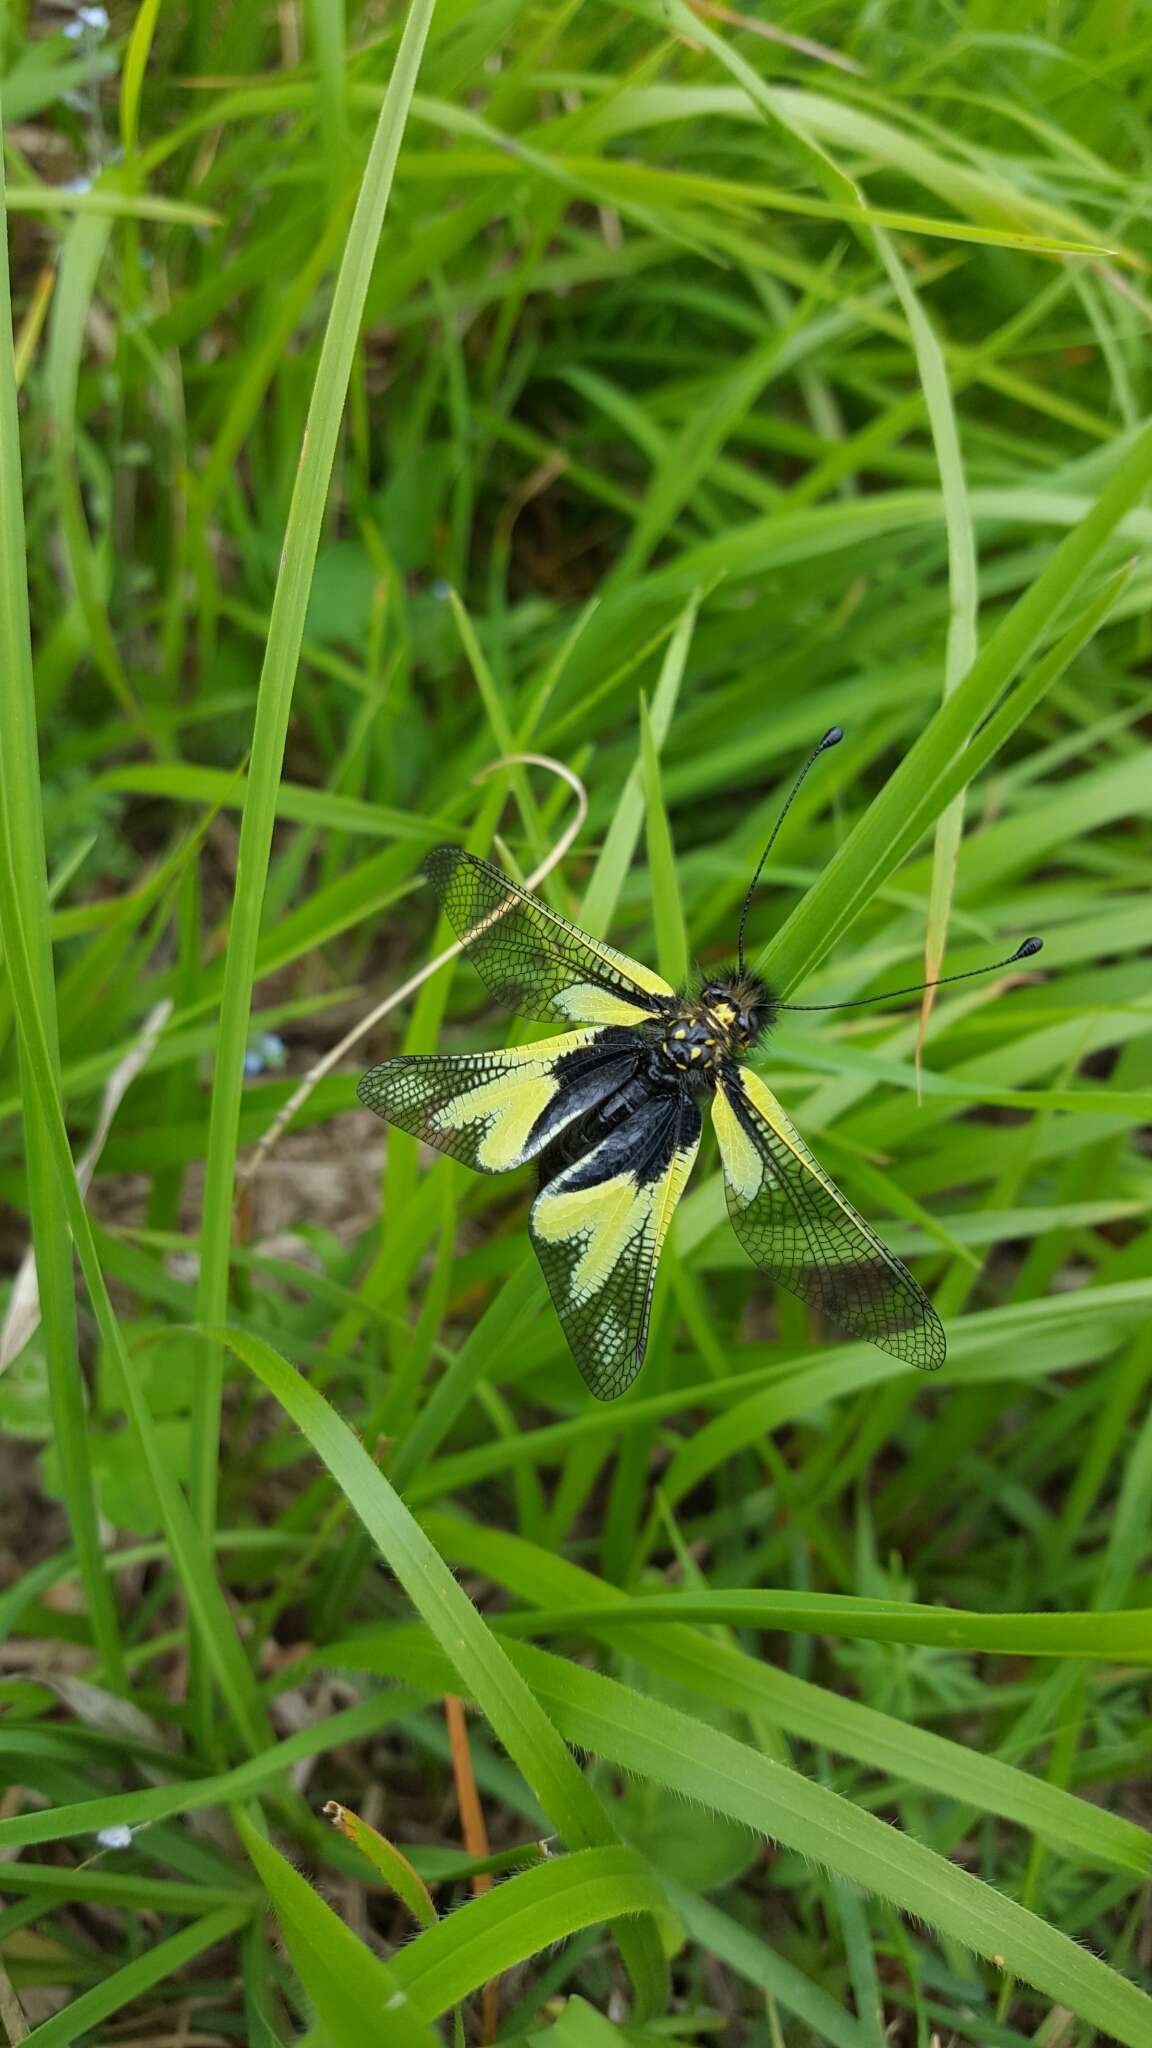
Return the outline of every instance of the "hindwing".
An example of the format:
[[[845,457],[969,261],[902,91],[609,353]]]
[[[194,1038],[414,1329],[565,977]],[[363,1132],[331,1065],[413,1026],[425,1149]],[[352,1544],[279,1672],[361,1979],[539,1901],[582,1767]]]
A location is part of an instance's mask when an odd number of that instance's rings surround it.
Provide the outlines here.
[[[701,1115],[692,1097],[686,1091],[654,1094],[576,1163],[565,1168],[538,1194],[531,1213],[531,1238],[574,1357],[592,1394],[611,1400],[628,1388],[643,1361],[657,1261],[676,1205],[695,1159],[701,1132]]]
[[[674,1000],[672,990],[657,974],[574,926],[487,863],[454,845],[433,848],[423,866],[465,953],[498,1001],[525,1017],[541,1021],[633,1025],[664,1013]]]
[[[713,1101],[713,1119],[723,1163],[729,1214],[737,1236],[752,1259],[785,1287],[852,1335],[865,1338],[898,1358],[930,1371],[942,1366],[946,1353],[944,1332],[931,1302],[903,1264],[887,1248],[836,1187],[804,1143],[771,1091],[750,1069],[730,1066],[720,1078]]]
[[[360,1079],[357,1091],[360,1101],[381,1117],[476,1170],[494,1173],[514,1168],[540,1153],[573,1119],[588,1112],[632,1076],[640,1059],[640,1042],[632,1031],[619,1028],[585,1028],[526,1047],[466,1055],[400,1055],[373,1068]]]

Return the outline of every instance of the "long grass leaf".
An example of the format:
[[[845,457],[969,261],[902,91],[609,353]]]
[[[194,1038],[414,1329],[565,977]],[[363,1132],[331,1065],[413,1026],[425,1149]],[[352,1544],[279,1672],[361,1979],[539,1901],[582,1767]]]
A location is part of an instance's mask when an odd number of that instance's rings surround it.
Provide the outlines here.
[[[515,1659],[568,1737],[630,1772],[780,1841],[812,1861],[937,1928],[973,1952],[986,1956],[1125,2044],[1125,2048],[1143,2048],[1152,2019],[1152,1998],[1060,1931],[989,1885],[831,1791],[652,1696],[568,1661],[520,1646]],[[396,1644],[395,1664],[386,1654],[370,1659],[372,1666],[433,1682],[442,1655],[412,1637]],[[355,1661],[356,1647],[344,1646]]]
[[[410,2002],[392,1968],[374,1955],[241,1811],[234,1818],[245,1848],[274,1905],[293,1964],[333,2048],[434,2048],[438,2038]]]
[[[801,904],[762,953],[758,966],[775,984],[790,988],[799,973],[815,964],[846,929],[917,836],[935,817],[972,771],[976,757],[968,744],[1009,687],[1041,637],[1052,629],[1110,541],[1118,524],[1152,481],[1152,428],[1150,424],[1130,443],[1096,502],[1059,546],[1034,583],[987,640],[976,661],[895,770],[888,783]]]
[[[284,1407],[326,1463],[352,1507],[434,1635],[445,1644],[460,1676],[559,1832],[571,1847],[612,1846],[615,1833],[602,1805],[508,1657],[396,1493],[330,1406],[267,1344],[232,1329],[225,1334],[228,1345]],[[664,1966],[650,1921],[631,1932],[625,1924],[617,1927],[617,1938],[645,2008],[659,1999]]]
[[[6,867],[27,920],[32,993],[44,1026],[49,1085],[54,1089],[58,1072],[58,1038],[30,634],[22,476],[12,332],[4,174],[0,164],[0,488],[0,662],[6,681],[3,715],[0,719],[1,860]],[[70,1244],[57,1193],[45,1112],[30,1084],[28,1050],[22,1041],[20,1058],[30,1216],[44,1326],[53,1420],[73,1541],[78,1552],[85,1599],[108,1683],[119,1687],[125,1670],[118,1621],[100,1543],[76,1325]]]
[[[235,893],[229,933],[205,1171],[198,1313],[202,1324],[217,1325],[226,1309],[235,1170],[245,1048],[265,886],[286,733],[311,583],[347,388],[375,254],[435,0],[412,0],[371,148],[333,293],[286,530],[256,708],[246,800],[241,825]],[[211,1530],[215,1516],[222,1359],[218,1349],[208,1347],[199,1381],[193,1423],[192,1505],[202,1529]]]
[[[253,1750],[268,1738],[264,1711],[231,1616],[216,1580],[208,1551],[178,1484],[168,1466],[108,1292],[91,1225],[79,1186],[64,1119],[56,1092],[50,1049],[40,1013],[21,912],[9,864],[0,860],[0,928],[32,1086],[45,1130],[46,1146],[55,1175],[57,1200],[67,1221],[107,1355],[114,1366],[145,1471],[190,1608],[200,1629],[209,1661],[241,1738]]]
[[[393,1962],[393,1971],[417,2010],[430,2019],[436,2018],[490,1980],[588,1926],[640,1912],[668,1916],[661,1885],[635,1850],[622,1847],[579,1850],[532,1867],[473,1900],[409,1943]]]

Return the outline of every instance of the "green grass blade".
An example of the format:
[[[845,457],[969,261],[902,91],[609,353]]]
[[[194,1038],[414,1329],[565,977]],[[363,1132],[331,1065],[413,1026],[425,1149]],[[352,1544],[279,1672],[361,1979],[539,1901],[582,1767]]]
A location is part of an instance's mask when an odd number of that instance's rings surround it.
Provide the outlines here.
[[[167,1466],[150,1412],[140,1390],[138,1369],[129,1354],[105,1282],[92,1229],[76,1177],[66,1126],[56,1091],[50,1050],[42,1021],[13,874],[6,862],[0,862],[0,931],[30,1075],[56,1179],[56,1195],[69,1226],[103,1343],[117,1374],[121,1394],[189,1606],[202,1633],[208,1657],[238,1732],[249,1748],[259,1748],[268,1737],[263,1708],[230,1613],[214,1575],[209,1554],[180,1489]]]
[[[642,762],[638,760],[629,771],[582,902],[582,924],[593,936],[606,937],[642,829],[645,813]],[[676,706],[697,621],[699,601],[695,595],[682,611],[668,644],[650,708],[651,733],[657,750],[665,744]]]
[[[486,1715],[494,1731],[570,1848],[614,1845],[614,1829],[601,1803],[503,1650],[396,1493],[328,1403],[267,1344],[234,1330],[222,1334],[235,1354],[279,1401],[325,1462],[352,1507],[437,1640],[444,1643],[461,1680]],[[643,2007],[657,2005],[665,1966],[650,1921],[632,1931],[624,1924],[615,1931]]]
[[[85,334],[99,271],[107,249],[112,223],[109,215],[93,214],[79,216],[68,232],[61,257],[60,278],[50,318],[48,372],[54,426],[52,456],[60,523],[72,579],[89,638],[93,659],[122,710],[143,735],[147,731],[119,655],[101,587],[101,572],[86,521],[77,464],[77,390]]]
[[[768,1630],[825,1632],[855,1639],[912,1643],[1006,1655],[1092,1658],[1143,1667],[1152,1663],[1152,1609],[1065,1613],[974,1614],[895,1601],[878,1603],[847,1595],[810,1596],[792,1591],[726,1591],[714,1588],[707,1591],[638,1597],[606,1608],[565,1608],[552,1614],[532,1612],[501,1617],[500,1629],[515,1633],[562,1630],[569,1625],[594,1625],[605,1620],[720,1622]]]
[[[494,1977],[525,1962],[586,1927],[640,1912],[668,1916],[661,1886],[636,1852],[625,1847],[585,1849],[541,1863],[511,1878],[462,1907],[413,1940],[396,1957],[391,1968],[417,2011],[430,2020],[438,2017]]]
[[[349,378],[381,228],[435,0],[412,0],[371,148],[333,294],[285,534],[256,709],[223,990],[205,1172],[198,1314],[202,1324],[217,1325],[226,1311],[235,1170],[245,1048],[267,871],[286,733],[313,572]],[[212,1348],[205,1355],[193,1421],[192,1506],[203,1529],[214,1525],[222,1359]]]
[[[427,1928],[436,1924],[437,1912],[426,1885],[408,1860],[391,1841],[353,1812],[336,1802],[329,1802],[325,1807],[325,1814],[343,1835],[358,1848],[364,1857],[403,1902],[418,1928]]]
[[[674,850],[661,782],[659,756],[647,702],[640,698],[641,764],[645,804],[645,830],[658,968],[672,988],[682,988],[687,980],[688,947]]]
[[[28,920],[31,986],[43,1022],[50,1086],[56,1087],[58,1040],[31,648],[17,388],[13,350],[4,177],[0,164],[0,497],[0,667],[6,680],[0,731],[0,787],[3,841],[0,852]],[[53,1419],[72,1536],[78,1554],[85,1600],[108,1683],[121,1686],[125,1669],[118,1620],[100,1542],[87,1431],[86,1404],[78,1349],[70,1241],[58,1198],[45,1113],[29,1083],[28,1052],[22,1044],[20,1058],[31,1231],[37,1266]]]
[[[235,1823],[248,1854],[274,1906],[291,1960],[333,2048],[437,2048],[438,2037],[413,2006],[390,1965],[383,1963],[339,1918],[335,1912],[241,1812],[235,1813]]]
[[[760,1832],[932,1926],[965,1947],[996,1962],[1131,2048],[1143,2048],[1152,2019],[1152,1999],[1070,1938],[994,1888],[835,1793],[662,1701],[563,1659],[519,1646],[514,1659],[569,1739],[638,1776]],[[434,1685],[441,1653],[410,1635],[398,1647],[392,1669]]]
[[[898,1779],[905,1778],[954,1800],[1000,1816],[1032,1830],[1067,1856],[1086,1858],[1091,1864],[1142,1876],[1152,1867],[1152,1841],[1145,1830],[1005,1763],[797,1677],[760,1658],[668,1623],[620,1631],[613,1622],[611,1639],[621,1653],[704,1698],[766,1718],[783,1729]],[[515,1537],[441,1513],[423,1518],[444,1552],[467,1568],[483,1572],[527,1601],[571,1610],[596,1598],[620,1608],[629,1596],[576,1565]]]
[[[121,145],[125,156],[130,158],[134,154],[137,144],[142,91],[160,7],[160,0],[141,0],[128,42],[123,71],[119,109]]]
[[[65,2009],[31,2030],[25,2037],[26,2048],[69,2048],[126,2006],[146,1994],[217,1944],[224,1942],[249,1920],[249,1910],[227,1907],[205,1915],[176,1934],[145,1948],[141,1954],[68,2004]]]
[[[46,1809],[38,1809],[0,1820],[0,1843],[14,1848],[95,1836],[100,1829],[119,1822],[136,1828],[180,1814],[228,1805],[284,1786],[293,1767],[313,1759],[326,1749],[372,1737],[413,1709],[417,1697],[399,1690],[387,1695],[375,1695],[264,1749],[231,1770]]]
[[[800,905],[762,953],[758,967],[774,984],[790,989],[798,974],[818,962],[868,901],[910,845],[953,794],[950,778],[962,785],[977,759],[968,745],[1041,638],[1054,625],[1107,546],[1117,526],[1152,481],[1152,428],[1150,424],[1131,442],[1095,503],[1057,549],[1039,577],[990,637],[973,665],[896,769],[883,790]]]
[[[976,543],[958,429],[943,351],[890,237],[879,232],[875,243],[906,317],[915,354],[939,468],[948,553],[949,609],[942,694],[949,697],[972,666],[978,651],[978,573]],[[927,981],[939,977],[946,943],[965,809],[965,796],[962,788],[941,813],[936,822],[926,935],[924,976]],[[932,1009],[935,992],[927,989],[922,1002],[925,1022]]]
[[[771,1944],[703,1898],[679,1886],[669,1885],[666,1889],[690,1936],[709,1954],[725,1964],[800,2020],[827,2048],[865,2048],[866,2037],[859,2023]]]

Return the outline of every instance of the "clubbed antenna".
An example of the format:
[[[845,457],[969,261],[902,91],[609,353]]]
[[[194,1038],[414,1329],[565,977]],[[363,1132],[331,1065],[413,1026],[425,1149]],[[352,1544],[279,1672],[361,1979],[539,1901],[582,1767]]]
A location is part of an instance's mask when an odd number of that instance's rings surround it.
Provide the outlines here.
[[[883,992],[872,996],[850,1000],[846,1002],[816,1005],[783,1003],[777,1007],[783,1011],[803,1011],[810,1012],[836,1010],[886,1001],[1004,969],[1022,960],[1033,956],[1042,950],[1043,940],[1035,935],[1023,941],[1014,953],[1005,960],[907,987]]]

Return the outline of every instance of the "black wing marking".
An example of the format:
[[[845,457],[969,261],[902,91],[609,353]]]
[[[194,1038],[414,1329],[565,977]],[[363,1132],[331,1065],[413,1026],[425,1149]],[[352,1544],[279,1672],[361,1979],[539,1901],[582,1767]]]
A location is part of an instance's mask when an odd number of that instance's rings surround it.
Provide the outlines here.
[[[539,1193],[531,1213],[532,1241],[574,1357],[591,1392],[600,1399],[616,1398],[631,1384],[643,1361],[657,1261],[674,1211],[698,1150],[702,1122],[695,1102],[686,1092],[651,1097],[581,1160],[565,1169]]]
[[[520,1048],[466,1055],[400,1055],[373,1068],[358,1082],[358,1099],[378,1115],[480,1172],[499,1172],[518,1166],[539,1153],[566,1125],[599,1103],[634,1074],[643,1048],[635,1033],[627,1029],[592,1027]]]
[[[673,999],[672,989],[654,972],[586,934],[514,884],[491,865],[452,845],[433,848],[423,863],[445,913],[464,945],[464,952],[498,1000],[525,1017],[547,1022],[583,1021],[595,1024],[634,1024],[663,1013]]]
[[[845,1330],[926,1371],[940,1368],[947,1354],[944,1332],[931,1302],[903,1264],[886,1247],[825,1174],[766,1085],[747,1068],[730,1068],[720,1081],[713,1101],[713,1117],[723,1162],[729,1215],[738,1238],[753,1260],[784,1286]]]

